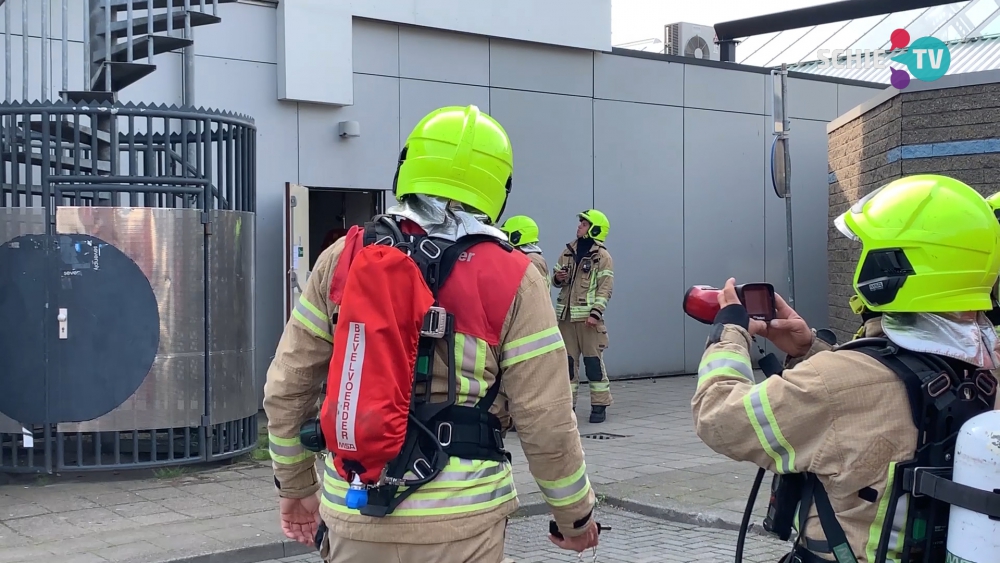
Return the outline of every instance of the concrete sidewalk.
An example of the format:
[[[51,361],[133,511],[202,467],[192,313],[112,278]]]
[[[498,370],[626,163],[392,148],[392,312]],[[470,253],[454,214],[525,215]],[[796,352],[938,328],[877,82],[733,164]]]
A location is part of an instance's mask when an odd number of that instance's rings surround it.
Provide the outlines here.
[[[284,540],[277,525],[276,502],[269,465],[247,460],[226,467],[207,469],[167,470],[114,480],[65,476],[20,479],[0,487],[0,563],[47,560],[56,555],[62,563],[89,562],[155,563],[169,561],[237,563],[286,558],[304,553],[306,548]],[[737,528],[755,472],[753,465],[732,462],[708,449],[694,435],[689,403],[695,387],[694,376],[612,383],[615,405],[609,409],[608,423],[592,425],[581,415],[580,427],[592,483],[605,504],[676,522],[733,530]],[[515,433],[508,438],[523,515],[546,513],[528,469]],[[758,500],[755,521],[759,523],[766,505],[769,477]],[[585,391],[577,407],[580,414],[590,411]]]

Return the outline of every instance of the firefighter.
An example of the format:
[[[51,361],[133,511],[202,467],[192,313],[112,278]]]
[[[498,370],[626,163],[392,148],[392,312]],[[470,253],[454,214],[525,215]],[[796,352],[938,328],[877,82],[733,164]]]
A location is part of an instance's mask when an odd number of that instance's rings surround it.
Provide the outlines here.
[[[994,327],[996,333],[1000,338],[1000,287],[995,284],[992,291],[993,309],[987,314]],[[1000,191],[987,198],[987,202],[990,204],[995,216],[1000,220]],[[1000,410],[1000,393],[998,393],[995,405],[995,409]],[[1000,369],[993,371],[995,375],[1000,376]]]
[[[751,319],[735,294],[735,279],[729,279],[720,297],[720,308],[700,364],[692,408],[697,435],[712,449],[737,461],[749,461],[778,474],[802,474],[815,485],[815,494],[803,500],[810,515],[792,560],[809,563],[838,560],[851,561],[842,554],[848,544],[859,563],[873,563],[887,522],[891,533],[886,561],[898,561],[902,527],[915,503],[891,503],[892,493],[899,494],[896,464],[915,459],[918,437],[906,386],[897,374],[872,356],[853,349],[833,351],[781,297],[776,298],[777,319],[768,324]],[[953,369],[994,369],[996,337],[984,313],[991,308],[990,292],[1000,270],[1000,226],[985,200],[970,187],[954,179],[923,174],[894,181],[866,196],[834,222],[839,231],[863,245],[853,285],[870,318],[865,321],[865,337],[888,337],[901,348],[931,355],[946,351]],[[761,335],[787,354],[784,373],[754,385],[750,355],[751,337]],[[817,516],[819,507],[831,506],[835,524],[823,525]]]
[[[591,403],[590,423],[603,423],[606,419],[606,409],[613,403],[608,378],[602,356],[610,342],[604,320],[605,311],[612,294],[613,284],[613,261],[604,243],[609,232],[609,222],[605,214],[595,209],[590,209],[579,214],[576,240],[570,243],[562,253],[553,272],[553,285],[561,289],[556,302],[556,314],[567,351],[574,409],[578,391],[580,371],[585,371],[589,384]],[[583,355],[582,369],[578,358]]]
[[[364,516],[343,502],[348,485],[340,478],[327,454],[323,480],[317,480],[314,455],[304,449],[299,436],[300,424],[316,415],[316,401],[331,363],[332,345],[339,309],[329,298],[331,279],[346,245],[343,238],[321,254],[281,339],[267,375],[264,400],[282,527],[287,537],[312,546],[318,530],[329,529],[317,546],[326,563],[420,561],[498,563],[503,557],[506,519],[518,506],[510,463],[452,457],[439,477],[417,489],[392,512],[381,518]],[[517,424],[531,472],[564,538],[549,537],[560,548],[580,552],[598,545],[598,531],[593,515],[595,497],[588,478],[578,428],[566,382],[565,352],[544,278],[525,261],[521,280],[514,279],[509,295],[448,311],[458,319],[469,314],[467,326],[483,326],[482,335],[456,333],[453,351],[442,338],[435,349],[432,387],[440,400],[439,384],[447,384],[447,357],[460,358],[461,401],[468,403],[482,397],[502,373],[502,385],[510,401],[510,415]],[[394,188],[399,204],[388,212],[408,227],[453,240],[468,235],[488,235],[504,242],[504,234],[492,225],[501,214],[511,187],[512,155],[509,138],[498,122],[474,106],[441,108],[418,122],[401,154]],[[516,255],[499,250],[505,260],[484,267],[497,269],[490,281],[509,278]],[[486,333],[501,335],[496,345],[488,344]],[[505,299],[509,305],[502,311],[494,305]],[[465,260],[474,262],[480,253],[469,253]]]
[[[508,235],[509,242],[517,249],[528,256],[532,263],[541,273],[548,283],[548,267],[542,253],[542,249],[538,246],[539,238],[539,230],[535,221],[527,216],[519,215],[508,218],[500,228]]]

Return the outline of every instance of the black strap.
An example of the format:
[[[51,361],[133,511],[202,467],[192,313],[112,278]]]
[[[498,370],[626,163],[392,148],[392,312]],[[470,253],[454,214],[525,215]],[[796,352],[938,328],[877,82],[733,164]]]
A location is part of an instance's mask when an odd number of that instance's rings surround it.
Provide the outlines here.
[[[904,489],[916,495],[926,496],[942,502],[988,516],[994,519],[1000,519],[1000,488],[990,491],[982,490],[957,483],[949,479],[950,469],[931,469],[917,468],[905,470],[904,475]]]
[[[839,563],[857,563],[857,559],[849,544],[846,534],[840,524],[823,485],[814,474],[807,474],[807,486],[812,493],[822,527],[831,551]]]

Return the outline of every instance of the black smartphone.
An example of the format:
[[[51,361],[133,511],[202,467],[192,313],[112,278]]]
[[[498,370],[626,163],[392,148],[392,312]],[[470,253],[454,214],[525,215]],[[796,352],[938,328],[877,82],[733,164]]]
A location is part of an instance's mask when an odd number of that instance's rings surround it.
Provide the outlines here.
[[[768,322],[776,318],[776,305],[774,287],[768,283],[748,283],[736,286],[738,297],[752,319]]]

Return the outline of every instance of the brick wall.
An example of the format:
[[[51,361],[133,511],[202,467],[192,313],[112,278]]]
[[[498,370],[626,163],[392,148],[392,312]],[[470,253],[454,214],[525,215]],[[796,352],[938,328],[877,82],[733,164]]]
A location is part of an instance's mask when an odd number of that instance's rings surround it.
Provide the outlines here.
[[[840,341],[848,339],[860,325],[860,318],[851,312],[848,301],[854,293],[852,283],[854,271],[860,255],[860,245],[841,235],[833,225],[833,220],[859,199],[878,187],[906,175],[933,173],[953,177],[967,183],[985,196],[1000,191],[1000,83],[909,93],[903,92],[830,133],[829,138],[829,225],[828,248],[830,291],[828,308],[830,328],[836,332]]]

